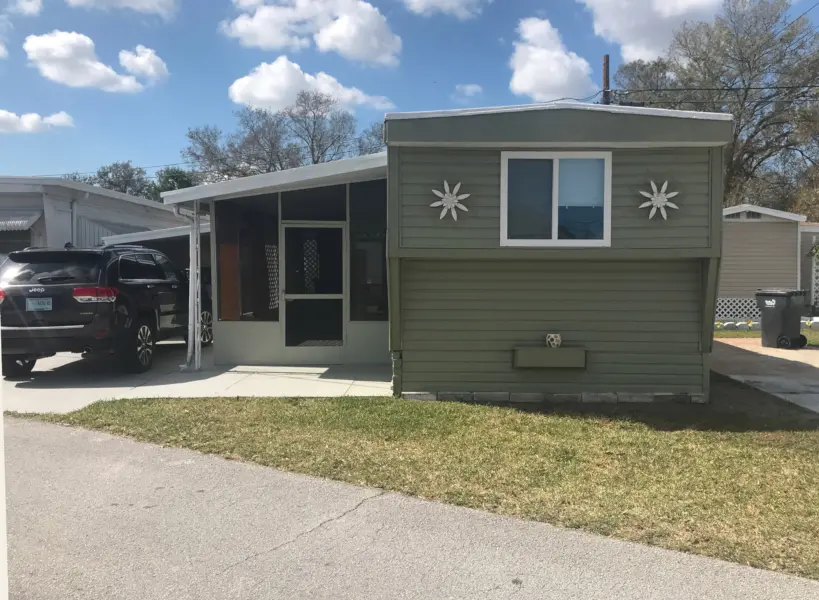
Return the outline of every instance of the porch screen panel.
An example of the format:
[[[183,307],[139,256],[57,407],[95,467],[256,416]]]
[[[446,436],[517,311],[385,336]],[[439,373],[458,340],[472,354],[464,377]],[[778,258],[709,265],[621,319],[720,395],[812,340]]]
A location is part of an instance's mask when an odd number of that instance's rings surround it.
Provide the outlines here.
[[[350,189],[350,317],[350,321],[388,321],[388,310],[386,246],[387,224],[387,194],[386,179],[351,184]]]
[[[346,221],[346,185],[331,186],[283,192],[281,196],[282,208],[282,220],[287,221]]]
[[[240,309],[239,290],[240,284],[239,271],[238,212],[233,204],[228,202],[217,202],[215,208],[218,275],[218,307],[220,320],[227,321],[238,321],[240,317]]]
[[[278,227],[278,199],[276,194],[238,200],[217,202],[216,223],[219,270],[219,310],[221,320],[279,321],[279,250]]]

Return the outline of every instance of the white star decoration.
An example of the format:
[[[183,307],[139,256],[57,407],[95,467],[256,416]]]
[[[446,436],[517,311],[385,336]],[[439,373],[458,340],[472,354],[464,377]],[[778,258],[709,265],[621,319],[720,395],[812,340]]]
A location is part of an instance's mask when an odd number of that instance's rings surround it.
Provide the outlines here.
[[[430,207],[443,207],[439,218],[443,219],[447,212],[451,212],[452,218],[457,221],[458,220],[456,208],[468,212],[468,208],[459,201],[469,198],[471,194],[467,194],[457,195],[461,186],[460,182],[455,185],[454,189],[450,190],[448,182],[444,180],[444,193],[437,190],[432,190],[432,193],[442,200],[431,203]]]
[[[643,191],[638,192],[643,196],[650,199],[649,201],[641,204],[639,208],[643,208],[652,207],[649,216],[649,220],[654,217],[658,208],[664,220],[667,220],[667,215],[666,208],[680,209],[677,205],[669,200],[678,195],[678,192],[667,193],[668,184],[667,180],[659,191],[655,183],[651,180],[650,185],[654,193],[650,193]]]

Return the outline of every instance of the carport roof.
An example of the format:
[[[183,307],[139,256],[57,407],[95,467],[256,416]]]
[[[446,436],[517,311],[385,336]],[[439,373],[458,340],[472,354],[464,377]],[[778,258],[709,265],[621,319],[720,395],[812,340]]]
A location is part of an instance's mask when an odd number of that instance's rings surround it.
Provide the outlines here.
[[[107,245],[126,244],[137,244],[141,242],[168,239],[178,237],[189,237],[191,228],[190,226],[178,227],[123,234],[118,235],[106,236],[102,238],[103,244]],[[210,232],[210,223],[205,221],[201,223],[200,233],[204,234]]]
[[[226,199],[334,185],[385,178],[387,173],[387,152],[312,165],[221,182],[166,192],[162,194],[163,201],[169,205],[198,201],[216,201]]]

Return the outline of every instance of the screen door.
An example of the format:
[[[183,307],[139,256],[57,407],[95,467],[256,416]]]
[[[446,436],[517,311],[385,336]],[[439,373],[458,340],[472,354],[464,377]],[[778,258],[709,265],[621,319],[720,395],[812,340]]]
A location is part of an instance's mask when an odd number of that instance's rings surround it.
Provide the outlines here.
[[[344,332],[344,228],[339,226],[284,225],[284,251],[285,273],[284,297],[285,347],[322,347],[343,346]]]

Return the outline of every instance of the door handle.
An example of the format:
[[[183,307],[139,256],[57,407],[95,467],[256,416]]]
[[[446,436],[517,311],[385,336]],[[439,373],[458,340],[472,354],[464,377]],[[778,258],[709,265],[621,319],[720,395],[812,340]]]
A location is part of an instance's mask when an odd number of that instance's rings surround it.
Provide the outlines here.
[[[179,286],[175,284],[171,286],[173,290],[174,289],[177,289],[178,287]]]
[[[156,286],[153,284],[147,284],[147,289],[152,289]]]

